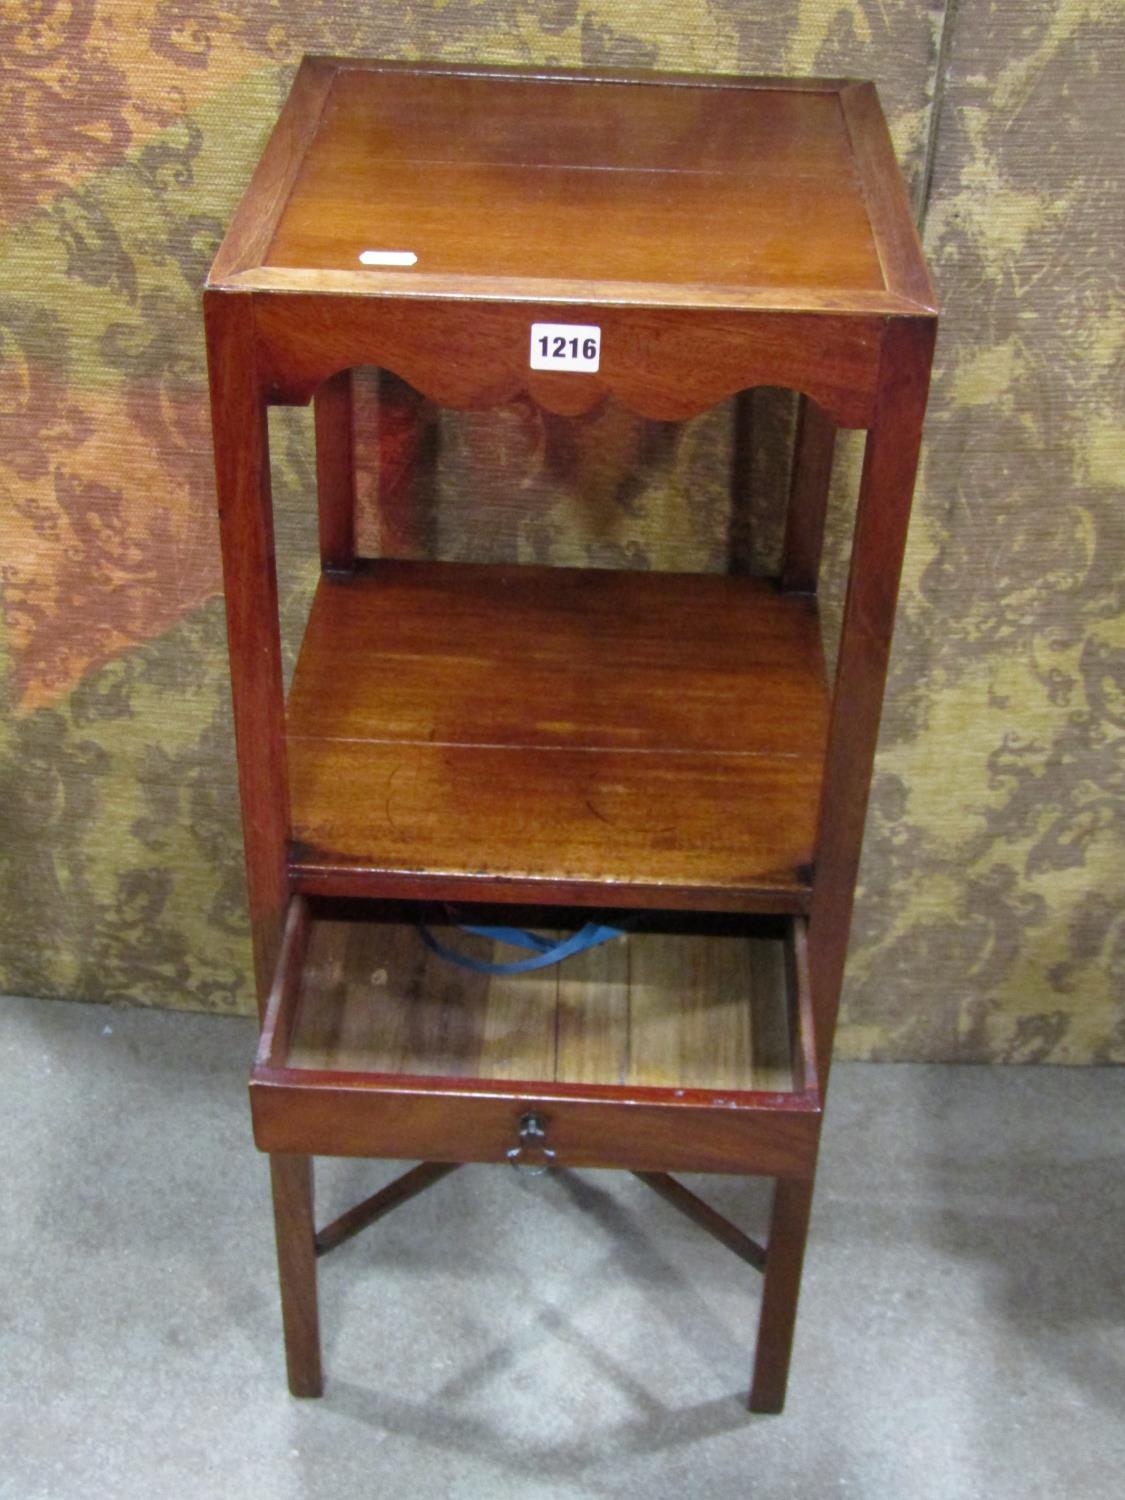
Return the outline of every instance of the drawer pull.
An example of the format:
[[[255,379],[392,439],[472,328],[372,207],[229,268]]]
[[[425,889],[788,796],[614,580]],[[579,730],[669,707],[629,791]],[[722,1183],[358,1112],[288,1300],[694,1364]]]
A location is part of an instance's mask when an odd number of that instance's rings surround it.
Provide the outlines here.
[[[546,1129],[542,1119],[535,1112],[520,1116],[518,1134],[519,1144],[507,1151],[507,1160],[514,1168],[526,1170],[531,1175],[540,1175],[555,1163],[556,1153],[545,1145]]]

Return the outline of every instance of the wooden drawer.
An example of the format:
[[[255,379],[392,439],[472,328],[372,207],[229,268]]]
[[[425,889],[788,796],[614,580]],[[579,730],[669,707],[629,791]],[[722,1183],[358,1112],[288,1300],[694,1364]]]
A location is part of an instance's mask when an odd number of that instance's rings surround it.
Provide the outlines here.
[[[811,1056],[803,919],[778,919],[747,932],[637,931],[550,969],[500,979],[463,971],[430,952],[411,923],[340,918],[298,896],[293,901],[250,1090],[256,1142],[266,1151],[468,1162],[502,1162],[519,1143],[521,1119],[535,1114],[555,1165],[804,1176],[812,1172],[821,1109]]]

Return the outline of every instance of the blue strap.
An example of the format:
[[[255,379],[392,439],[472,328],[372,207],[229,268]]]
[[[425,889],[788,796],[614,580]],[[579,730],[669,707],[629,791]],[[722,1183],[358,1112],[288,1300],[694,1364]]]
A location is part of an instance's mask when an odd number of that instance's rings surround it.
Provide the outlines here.
[[[551,966],[573,955],[602,944],[622,935],[622,929],[591,922],[564,940],[554,941],[521,929],[467,925],[460,930],[532,952],[530,957],[505,963],[476,959],[452,949],[437,939],[427,926],[419,923],[419,933],[427,947],[444,959],[471,971],[493,975],[513,975]]]
[[[462,924],[459,930],[511,946],[545,953],[558,945],[558,940],[549,939],[528,930],[499,926],[482,926],[470,924]]]

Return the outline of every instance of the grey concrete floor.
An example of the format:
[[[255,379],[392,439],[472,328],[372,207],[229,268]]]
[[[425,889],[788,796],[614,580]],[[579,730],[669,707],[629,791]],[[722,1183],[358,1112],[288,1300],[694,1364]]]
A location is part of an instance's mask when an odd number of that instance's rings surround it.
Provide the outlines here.
[[[584,1172],[526,1180],[503,1168],[464,1168],[322,1263],[321,1300],[328,1388],[322,1401],[294,1402],[284,1388],[266,1168],[251,1145],[244,1088],[253,1030],[245,1022],[56,1003],[0,1001],[4,1158],[0,1253],[0,1493],[5,1497],[314,1497],[318,1496],[661,1497],[1108,1497],[1125,1493],[1122,1072],[841,1065],[834,1081],[786,1414],[749,1418],[744,1407],[757,1298],[756,1276],[628,1176]],[[323,1162],[317,1190],[324,1218],[393,1175],[385,1164]],[[759,1185],[715,1178],[705,1185],[714,1203],[761,1234],[767,1199]]]

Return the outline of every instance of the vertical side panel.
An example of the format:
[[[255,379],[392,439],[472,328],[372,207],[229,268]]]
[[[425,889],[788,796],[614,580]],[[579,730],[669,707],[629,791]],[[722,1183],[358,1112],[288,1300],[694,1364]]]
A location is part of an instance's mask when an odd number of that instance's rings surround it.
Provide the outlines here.
[[[815,858],[814,888],[809,927],[810,981],[816,1029],[817,1066],[822,1089],[826,1086],[844,968],[850,922],[889,657],[895,611],[922,432],[936,324],[930,319],[892,319],[884,341],[874,422],[867,440],[835,683]]]
[[[260,1010],[265,1006],[275,967],[287,898],[286,857],[289,810],[284,731],[284,702],[265,402],[257,380],[253,304],[249,295],[208,292],[204,296],[216,476],[240,791],[256,982]]]

